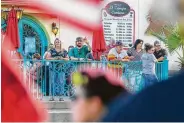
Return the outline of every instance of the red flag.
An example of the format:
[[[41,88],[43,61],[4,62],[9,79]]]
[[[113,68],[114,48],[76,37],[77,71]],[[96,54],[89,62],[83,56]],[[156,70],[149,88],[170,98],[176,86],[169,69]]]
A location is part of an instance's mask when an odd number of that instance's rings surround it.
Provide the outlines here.
[[[17,69],[15,69],[15,64],[11,60],[11,59],[7,58],[8,56],[6,53],[8,52],[2,47],[2,61],[1,59],[2,71],[1,75],[2,77],[2,102],[1,110],[2,116],[1,114],[2,120],[2,122],[40,122],[45,121],[46,112],[41,104],[35,100],[33,100],[27,90],[28,90],[24,85],[20,77],[20,71]]]

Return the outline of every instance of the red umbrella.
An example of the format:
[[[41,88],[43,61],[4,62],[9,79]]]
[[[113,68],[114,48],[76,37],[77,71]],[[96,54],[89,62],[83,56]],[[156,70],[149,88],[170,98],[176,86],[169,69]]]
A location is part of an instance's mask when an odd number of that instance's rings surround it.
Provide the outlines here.
[[[16,11],[13,7],[8,14],[7,27],[4,40],[3,45],[7,47],[9,51],[10,50],[17,50],[17,47],[18,49],[20,45],[18,31],[18,20],[16,15]]]
[[[101,55],[106,49],[106,45],[104,37],[103,28],[102,23],[101,25],[98,29],[93,32],[93,38],[92,45],[93,55],[95,60],[99,60]]]

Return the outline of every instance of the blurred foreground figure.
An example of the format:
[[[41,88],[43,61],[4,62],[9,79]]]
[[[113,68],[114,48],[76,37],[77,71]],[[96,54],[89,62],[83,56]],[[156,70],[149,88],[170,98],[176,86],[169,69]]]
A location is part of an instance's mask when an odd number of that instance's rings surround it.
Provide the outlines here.
[[[1,113],[2,122],[41,122],[46,121],[46,112],[41,104],[35,100],[32,99],[30,94],[24,84],[22,78],[21,80],[20,75],[21,75],[19,69],[17,69],[18,64],[15,64],[8,58],[9,56],[7,51],[6,48],[2,47],[2,58],[1,62],[2,70],[1,76],[2,76],[1,84],[2,89],[1,94],[2,95],[1,102]]]
[[[101,121],[104,122],[184,122],[184,88],[183,90],[184,84],[183,80],[184,78],[184,73],[172,78],[169,80],[158,83],[144,90],[135,96],[130,99],[129,99],[128,103],[123,105],[124,104],[116,103],[122,101],[122,97],[120,97],[113,102],[109,107],[109,114]]]
[[[116,79],[115,77],[111,76],[111,74],[105,73],[99,70],[83,70],[81,71],[73,74],[72,77],[72,82],[77,86],[76,93],[76,94],[73,99],[73,103],[72,107],[73,113],[73,118],[74,122],[95,122],[100,121],[102,117],[103,117],[108,113],[107,106],[111,101],[117,97],[118,97],[122,92],[125,98],[127,93],[127,92],[123,87],[121,84],[122,82]]]

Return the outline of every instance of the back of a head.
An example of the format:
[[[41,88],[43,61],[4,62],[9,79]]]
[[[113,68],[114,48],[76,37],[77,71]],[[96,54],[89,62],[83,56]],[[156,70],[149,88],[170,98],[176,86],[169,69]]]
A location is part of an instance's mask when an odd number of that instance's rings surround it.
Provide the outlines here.
[[[144,48],[146,52],[152,48],[153,48],[153,45],[152,45],[148,43],[146,43]]]
[[[89,69],[85,70],[81,70],[78,74],[78,76],[81,76],[88,79],[85,80],[88,81],[80,84],[80,88],[82,89],[85,96],[89,98],[90,97],[96,96],[100,98],[103,103],[103,104],[107,105],[110,102],[121,93],[123,92],[127,92],[123,86],[122,87],[122,82],[115,77],[110,74],[110,73],[99,70],[96,70]],[[76,84],[76,80],[74,80],[76,78],[73,78],[74,84],[75,82]]]

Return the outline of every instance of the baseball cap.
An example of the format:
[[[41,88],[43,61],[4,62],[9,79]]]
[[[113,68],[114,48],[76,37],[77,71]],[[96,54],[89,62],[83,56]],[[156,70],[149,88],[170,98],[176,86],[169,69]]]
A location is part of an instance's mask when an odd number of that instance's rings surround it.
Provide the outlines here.
[[[123,43],[121,41],[117,41],[116,44],[116,46],[123,46]]]
[[[77,36],[76,41],[82,41],[84,39],[82,37],[78,37]]]
[[[159,45],[161,45],[159,41],[155,41],[154,44],[154,46]]]
[[[116,78],[118,77],[113,76],[111,73],[96,69],[85,69],[87,70],[82,70],[78,72],[73,73],[72,76],[72,83],[77,87],[79,87],[80,91],[76,91],[76,95],[71,99],[75,100],[78,98],[76,97],[81,97],[88,98],[96,96],[100,98],[104,104],[108,104],[111,100],[118,96],[119,94],[123,92],[127,92],[125,88],[123,86],[121,81]]]

